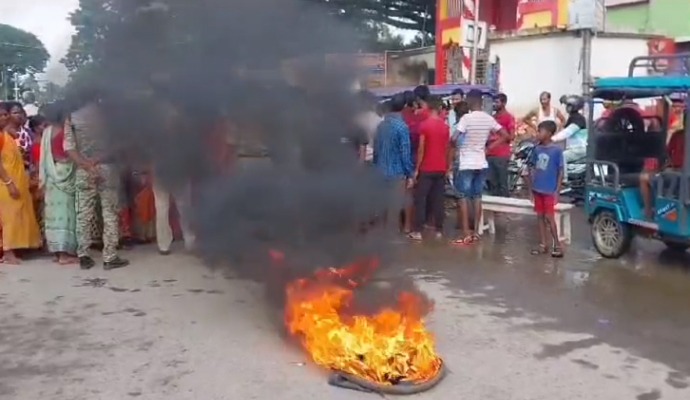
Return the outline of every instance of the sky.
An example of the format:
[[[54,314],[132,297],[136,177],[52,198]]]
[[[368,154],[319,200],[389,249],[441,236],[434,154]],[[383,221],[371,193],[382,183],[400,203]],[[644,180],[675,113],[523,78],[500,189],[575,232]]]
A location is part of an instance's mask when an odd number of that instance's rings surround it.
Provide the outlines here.
[[[61,84],[67,80],[68,72],[59,61],[66,53],[69,47],[74,30],[68,19],[70,13],[77,9],[79,0],[28,0],[20,1],[0,0],[0,23],[11,25],[35,34],[43,43],[51,56],[45,75],[38,78],[52,81]],[[415,34],[409,32],[393,30],[397,33],[402,33],[409,41]]]
[[[0,23],[11,25],[35,34],[43,43],[51,56],[44,79],[51,80],[57,83],[64,83],[67,77],[67,70],[58,62],[65,54],[70,44],[71,38],[74,31],[68,19],[70,13],[78,7],[79,0],[35,0],[13,1],[0,0]]]

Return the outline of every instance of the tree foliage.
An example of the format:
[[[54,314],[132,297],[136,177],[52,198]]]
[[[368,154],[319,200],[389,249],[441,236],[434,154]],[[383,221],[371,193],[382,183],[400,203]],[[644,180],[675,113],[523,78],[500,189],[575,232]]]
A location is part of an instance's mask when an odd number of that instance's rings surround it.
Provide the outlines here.
[[[325,8],[327,12],[353,27],[359,38],[364,50],[378,51],[389,50],[399,50],[413,46],[417,46],[423,42],[431,43],[435,29],[436,0],[300,0],[307,4]],[[69,17],[76,30],[69,50],[62,62],[73,72],[93,61],[102,60],[105,49],[104,45],[106,36],[113,33],[117,26],[131,15],[142,2],[131,0],[80,0],[79,8]],[[401,29],[419,31],[420,35],[411,43],[406,43],[402,36],[393,32],[390,27]],[[162,3],[177,9],[177,15],[185,15],[185,11],[190,5],[178,0],[166,0]],[[184,31],[184,24],[180,24],[179,31]]]
[[[317,4],[329,9],[332,14],[355,25],[368,22],[388,25],[400,29],[424,32],[429,35],[435,35],[436,0],[305,0]]]
[[[15,72],[22,74],[29,72],[42,72],[46,66],[50,56],[42,42],[33,34],[14,27],[9,25],[0,24],[0,66],[9,67]]]
[[[111,27],[119,20],[118,11],[113,8],[113,1],[93,0],[79,0],[79,8],[70,15],[70,21],[77,33],[73,35],[70,47],[66,55],[61,61],[70,71],[75,71],[86,64],[101,58],[103,49],[102,45],[107,34]]]

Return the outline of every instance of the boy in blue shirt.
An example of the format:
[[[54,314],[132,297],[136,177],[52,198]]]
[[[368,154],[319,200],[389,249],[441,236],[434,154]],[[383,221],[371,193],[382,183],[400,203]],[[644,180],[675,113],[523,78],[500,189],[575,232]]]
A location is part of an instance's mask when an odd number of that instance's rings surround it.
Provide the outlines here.
[[[558,236],[555,218],[555,207],[558,202],[560,188],[563,177],[563,168],[564,162],[563,149],[552,142],[551,138],[556,133],[557,127],[555,121],[544,121],[539,124],[537,137],[539,143],[532,152],[530,166],[531,166],[529,183],[534,208],[538,218],[540,239],[539,247],[531,252],[535,255],[546,254],[549,249],[547,244],[550,236],[553,244],[551,251],[551,256],[557,258],[563,257],[563,251]]]

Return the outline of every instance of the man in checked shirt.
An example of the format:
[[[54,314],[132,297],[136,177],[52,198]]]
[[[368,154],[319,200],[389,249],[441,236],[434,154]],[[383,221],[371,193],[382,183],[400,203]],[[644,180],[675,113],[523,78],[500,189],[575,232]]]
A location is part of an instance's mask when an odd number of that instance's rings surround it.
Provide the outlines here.
[[[395,190],[404,201],[402,207],[393,209],[395,216],[403,208],[405,213],[403,231],[410,233],[412,226],[412,209],[408,206],[410,201],[409,191],[413,186],[413,179],[414,172],[412,160],[410,137],[409,129],[401,114],[405,106],[405,97],[401,94],[397,94],[390,101],[390,111],[378,126],[374,140],[373,166],[394,186]]]

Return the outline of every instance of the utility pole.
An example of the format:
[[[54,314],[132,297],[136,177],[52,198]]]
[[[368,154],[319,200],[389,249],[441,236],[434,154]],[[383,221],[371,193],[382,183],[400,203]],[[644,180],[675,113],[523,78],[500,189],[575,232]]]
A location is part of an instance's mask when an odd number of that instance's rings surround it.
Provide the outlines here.
[[[591,69],[591,59],[592,47],[593,29],[581,29],[582,43],[582,95],[586,97],[589,95],[590,90],[592,82]]]
[[[474,8],[473,13],[474,19],[473,40],[471,60],[470,84],[476,85],[477,77],[478,51],[479,37],[480,39],[479,30],[479,10],[480,0],[474,0]]]
[[[6,79],[5,74],[6,76],[5,66],[0,64],[0,88],[2,88],[2,95],[1,99],[3,100],[7,100],[7,96]]]
[[[13,90],[14,92],[14,101],[20,101],[20,93],[19,78],[19,74],[20,73],[16,72],[13,74],[14,86]]]

